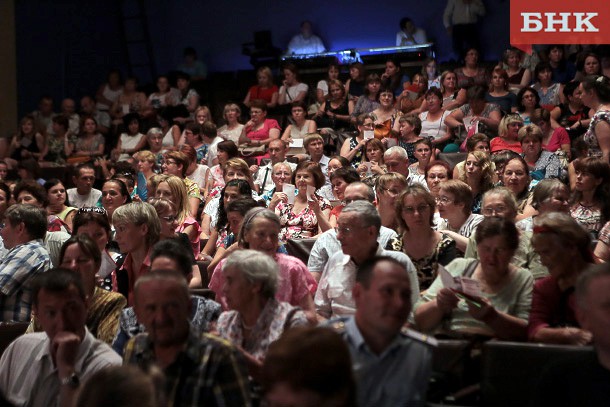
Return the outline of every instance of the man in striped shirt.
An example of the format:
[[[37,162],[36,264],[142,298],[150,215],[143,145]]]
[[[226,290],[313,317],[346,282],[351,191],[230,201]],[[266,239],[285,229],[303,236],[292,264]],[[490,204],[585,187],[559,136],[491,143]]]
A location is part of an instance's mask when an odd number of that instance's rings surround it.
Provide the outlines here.
[[[48,270],[51,264],[49,254],[43,243],[47,228],[47,219],[43,209],[27,204],[18,204],[10,207],[5,214],[5,222],[0,233],[2,237],[4,245],[9,251],[0,261],[0,321],[6,322],[11,321],[26,322],[30,320],[32,301],[32,290],[31,285],[33,277]]]

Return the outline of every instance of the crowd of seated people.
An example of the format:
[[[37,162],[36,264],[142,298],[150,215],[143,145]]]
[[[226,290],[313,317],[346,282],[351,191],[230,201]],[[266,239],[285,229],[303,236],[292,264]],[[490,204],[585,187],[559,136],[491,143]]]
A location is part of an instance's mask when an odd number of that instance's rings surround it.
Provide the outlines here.
[[[220,405],[241,405],[282,391],[268,382],[280,368],[266,366],[266,355],[278,355],[284,333],[298,326],[319,324],[340,334],[323,340],[343,338],[354,360],[369,360],[354,371],[357,397],[391,405],[391,395],[377,390],[363,396],[360,386],[386,385],[382,368],[404,373],[404,367],[392,365],[384,352],[389,345],[403,352],[414,341],[422,364],[417,377],[403,379],[409,386],[429,377],[431,337],[471,339],[479,343],[494,339],[580,346],[594,343],[593,334],[581,324],[573,288],[589,266],[610,261],[610,78],[601,75],[600,57],[589,50],[578,55],[574,67],[560,45],[542,51],[535,66],[526,65],[519,50],[507,50],[503,61],[493,66],[481,63],[477,49],[466,50],[464,67],[440,70],[433,59],[427,60],[421,72],[406,74],[396,60],[387,60],[384,72],[375,72],[360,63],[349,66],[349,81],[342,83],[339,65],[332,64],[310,98],[308,84],[300,81],[296,65],[283,66],[279,90],[269,67],[257,70],[257,84],[248,89],[243,104],[226,101],[218,125],[185,74],[178,74],[175,88],[163,74],[150,96],[140,91],[137,80],[112,71],[96,96],[83,96],[78,115],[72,99],[62,101],[61,113],[54,113],[51,98],[43,97],[37,110],[23,117],[14,136],[0,141],[0,321],[31,322],[29,330],[49,332],[48,315],[36,312],[46,293],[32,291],[32,280],[59,267],[79,274],[92,305],[83,321],[89,334],[112,346],[130,362],[153,356],[167,377],[176,378],[175,349],[205,344],[228,359],[192,363],[223,363],[230,371],[204,382],[234,379],[219,386],[244,385],[233,396],[221,395],[225,389],[209,390]],[[393,405],[424,405],[421,392]],[[210,298],[182,299],[189,288]],[[293,245],[308,246],[307,255],[298,257]],[[22,249],[37,253],[26,259],[14,259]],[[352,393],[332,396],[352,400]],[[167,305],[151,305],[152,297]]]

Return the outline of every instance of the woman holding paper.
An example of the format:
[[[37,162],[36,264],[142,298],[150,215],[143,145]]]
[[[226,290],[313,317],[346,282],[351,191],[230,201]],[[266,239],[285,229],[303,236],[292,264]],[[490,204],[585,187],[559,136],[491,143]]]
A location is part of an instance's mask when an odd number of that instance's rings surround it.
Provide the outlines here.
[[[363,163],[364,155],[364,147],[368,139],[374,138],[374,127],[375,117],[370,114],[365,114],[357,117],[357,122],[358,134],[345,140],[340,151],[340,155],[348,160],[356,170],[362,161]]]
[[[303,146],[303,140],[306,134],[316,133],[317,126],[315,121],[307,119],[307,107],[304,101],[299,101],[292,104],[291,115],[293,122],[287,126],[281,138],[284,141],[290,145],[290,147],[286,154],[288,156],[293,156],[299,154],[307,154]]]
[[[332,228],[336,228],[338,217],[345,206],[344,195],[346,189],[348,185],[354,182],[360,181],[360,177],[357,171],[350,167],[337,169],[330,176],[331,184],[333,188],[334,196],[338,198],[340,204],[335,206],[330,212],[329,221]]]
[[[325,178],[318,164],[310,161],[300,162],[292,175],[292,182],[296,189],[291,195],[287,190],[287,184],[283,185],[287,200],[280,201],[273,209],[280,218],[281,224],[280,239],[282,243],[289,239],[310,238],[331,228],[329,221],[331,206],[327,200],[318,196],[315,191],[325,185]],[[289,203],[293,199],[293,203]]]
[[[377,178],[381,175],[387,173],[387,168],[384,164],[383,156],[385,152],[386,148],[382,141],[378,139],[371,139],[366,142],[365,149],[366,150],[365,157],[366,161],[360,164],[357,170],[360,175],[362,181],[373,187],[374,187]]]
[[[271,178],[274,184],[273,188],[262,196],[263,199],[272,211],[281,200],[287,201],[287,196],[284,192],[284,185],[290,182],[292,175],[292,169],[287,162],[280,162],[273,165],[272,169]]]
[[[480,260],[470,258],[456,259],[447,266],[446,270],[440,270],[437,278],[416,304],[414,318],[418,329],[424,332],[432,332],[457,337],[465,337],[480,336],[505,340],[522,340],[526,338],[527,324],[532,299],[533,278],[529,271],[515,267],[509,263],[519,244],[519,234],[512,221],[495,217],[487,217],[479,225],[475,233],[475,238]]]
[[[370,114],[374,117],[374,137],[381,140],[397,135],[399,129],[397,120],[402,114],[402,112],[395,108],[395,97],[393,92],[388,88],[382,88],[378,95],[378,101],[381,105]]]
[[[495,137],[497,129],[501,119],[501,112],[497,105],[486,102],[486,88],[476,85],[468,89],[467,94],[468,103],[454,110],[445,120],[445,124],[450,128],[459,131],[459,127],[464,127],[468,134],[481,133],[485,134],[491,138]]]

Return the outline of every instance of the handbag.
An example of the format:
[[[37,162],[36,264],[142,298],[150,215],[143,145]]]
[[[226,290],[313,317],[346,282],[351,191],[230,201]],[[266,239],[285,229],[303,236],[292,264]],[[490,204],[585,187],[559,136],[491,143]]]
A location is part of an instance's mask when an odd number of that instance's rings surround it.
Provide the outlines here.
[[[245,145],[244,146],[240,146],[239,145],[238,150],[241,156],[246,157],[264,155],[266,152],[266,145],[255,146],[251,146]]]

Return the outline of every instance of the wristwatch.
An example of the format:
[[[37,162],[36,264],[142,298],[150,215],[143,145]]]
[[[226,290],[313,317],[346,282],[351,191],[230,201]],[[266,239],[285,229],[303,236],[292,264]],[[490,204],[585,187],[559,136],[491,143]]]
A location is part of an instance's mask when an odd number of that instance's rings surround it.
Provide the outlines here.
[[[64,386],[64,385],[70,387],[75,388],[79,386],[80,382],[79,378],[75,372],[72,373],[72,374],[60,380],[61,385]]]

